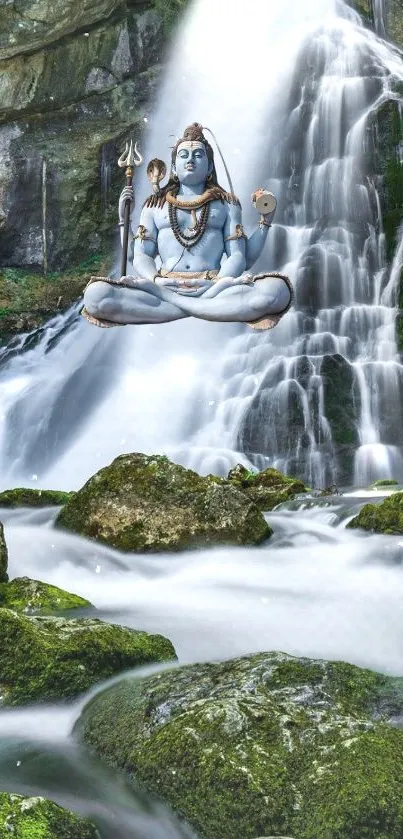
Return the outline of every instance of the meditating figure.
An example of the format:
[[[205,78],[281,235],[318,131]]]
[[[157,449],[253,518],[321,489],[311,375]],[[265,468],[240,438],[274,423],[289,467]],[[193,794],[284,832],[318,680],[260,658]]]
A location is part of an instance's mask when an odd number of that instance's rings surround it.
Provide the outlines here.
[[[231,190],[227,192],[218,184],[213,149],[204,135],[202,125],[195,123],[189,126],[173,148],[171,172],[167,185],[161,188],[158,182],[164,178],[165,164],[155,159],[147,166],[154,192],[144,203],[138,228],[134,235],[133,264],[134,274],[115,279],[93,277],[85,290],[83,315],[92,323],[101,326],[168,322],[192,316],[209,321],[244,322],[257,329],[271,329],[291,306],[292,286],[287,276],[273,272],[261,273],[253,276],[247,272],[261,254],[275,211],[275,198],[263,190],[257,190],[252,197],[256,207],[262,210],[257,228],[248,239],[243,229],[240,203]],[[133,200],[133,187],[123,188],[119,203],[119,217],[122,230],[125,202]],[[159,269],[155,262],[158,255],[161,261]]]

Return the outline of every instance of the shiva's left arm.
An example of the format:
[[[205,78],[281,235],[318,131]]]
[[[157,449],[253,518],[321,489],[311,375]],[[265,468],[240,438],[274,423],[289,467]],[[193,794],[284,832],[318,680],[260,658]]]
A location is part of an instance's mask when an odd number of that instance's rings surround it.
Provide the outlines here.
[[[271,212],[261,216],[259,224],[252,234],[248,238],[246,242],[246,270],[250,269],[258,259],[261,254],[266,241],[270,226],[275,213],[275,209]]]
[[[225,251],[227,258],[222,264],[217,278],[225,278],[230,277],[234,278],[238,277],[244,272],[246,264],[245,255],[245,248],[246,238],[242,226],[242,214],[241,207],[237,204],[229,204],[227,215],[223,230]]]

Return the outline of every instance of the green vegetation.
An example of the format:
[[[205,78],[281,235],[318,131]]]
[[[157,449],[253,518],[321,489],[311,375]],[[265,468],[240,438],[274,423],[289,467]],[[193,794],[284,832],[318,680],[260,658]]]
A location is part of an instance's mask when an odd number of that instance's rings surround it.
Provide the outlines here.
[[[0,268],[0,340],[18,332],[30,331],[40,326],[51,317],[67,308],[79,299],[91,275],[98,274],[105,276],[108,272],[109,266],[106,256],[101,254],[87,259],[76,266],[62,272],[50,273],[45,276],[41,274],[15,268]]]

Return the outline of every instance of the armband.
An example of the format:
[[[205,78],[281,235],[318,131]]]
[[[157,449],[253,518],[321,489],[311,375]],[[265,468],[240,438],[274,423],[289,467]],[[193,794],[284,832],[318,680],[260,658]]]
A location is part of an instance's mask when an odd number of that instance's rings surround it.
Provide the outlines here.
[[[225,237],[224,241],[237,240],[241,239],[242,238],[247,238],[244,232],[242,224],[237,224],[235,227],[235,233],[232,235]]]
[[[139,239],[142,241],[149,240],[155,242],[156,242],[156,239],[147,234],[147,231],[145,226],[143,225],[139,225],[137,235],[133,238],[135,239]]]

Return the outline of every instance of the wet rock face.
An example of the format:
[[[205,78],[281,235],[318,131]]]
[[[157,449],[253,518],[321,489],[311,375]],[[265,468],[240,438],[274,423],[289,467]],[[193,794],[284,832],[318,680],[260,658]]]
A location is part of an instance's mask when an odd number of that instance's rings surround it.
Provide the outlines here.
[[[3,525],[0,521],[0,583],[5,583],[8,579],[7,571],[8,563],[8,554],[6,542],[4,536],[4,530]]]
[[[403,732],[376,720],[403,706],[403,679],[393,679],[341,662],[316,661],[273,652],[261,653],[230,661],[183,667],[140,680],[122,680],[90,701],[76,727],[76,734],[106,762],[124,771],[130,782],[139,783],[168,802],[204,839],[245,839],[274,836],[327,839],[400,838],[403,830],[403,805],[400,792],[400,778],[403,767]]]
[[[353,366],[340,354],[325,355],[321,365],[321,373],[323,380],[324,406],[325,414],[331,430],[334,452],[337,463],[337,482],[343,485],[348,483],[353,472],[355,450],[359,444],[358,423],[360,415],[360,402],[359,393],[355,379]]]
[[[18,6],[13,2],[3,3],[0,9],[0,59],[7,58],[16,54],[39,49],[84,27],[90,27],[109,16],[113,12],[123,5],[121,0],[100,0],[96,3],[91,0],[46,0],[20,0]]]
[[[273,533],[255,504],[240,490],[227,481],[214,476],[201,477],[196,473],[170,462],[166,457],[134,453],[116,458],[111,465],[101,470],[88,481],[62,509],[56,520],[56,525],[98,540],[121,550],[149,552],[178,550],[216,544],[258,544]]]
[[[95,683],[132,667],[176,658],[171,642],[163,637],[108,624],[96,619],[69,619],[58,617],[30,617],[5,608],[0,608],[0,705],[16,705],[72,698],[87,690]]]
[[[0,792],[0,836],[10,836],[16,839],[53,839],[99,839],[99,834],[95,827],[86,819],[81,818],[50,801],[41,797],[29,797],[2,792]]]
[[[16,7],[8,3],[0,9],[0,161],[0,227],[2,238],[0,265],[60,270],[110,246],[116,230],[116,200],[122,185],[122,174],[116,165],[117,155],[122,152],[124,136],[139,138],[154,92],[164,42],[163,21],[151,4],[149,9],[117,0],[105,0],[99,3],[53,3],[27,0]]]

